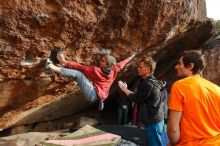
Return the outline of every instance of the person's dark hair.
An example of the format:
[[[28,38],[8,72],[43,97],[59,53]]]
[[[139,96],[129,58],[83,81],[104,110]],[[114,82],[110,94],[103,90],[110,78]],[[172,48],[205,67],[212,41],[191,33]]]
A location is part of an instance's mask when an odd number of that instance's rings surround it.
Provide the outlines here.
[[[180,56],[182,57],[183,63],[185,67],[189,67],[191,62],[192,63],[194,64],[194,66],[192,70],[193,74],[195,74],[199,73],[204,69],[205,65],[205,60],[203,55],[199,52],[194,50],[189,50],[191,51],[184,51]]]
[[[148,57],[144,57],[138,62],[143,62],[144,64],[150,68],[150,74],[153,74],[155,70],[156,66],[156,62],[152,59],[154,58]]]

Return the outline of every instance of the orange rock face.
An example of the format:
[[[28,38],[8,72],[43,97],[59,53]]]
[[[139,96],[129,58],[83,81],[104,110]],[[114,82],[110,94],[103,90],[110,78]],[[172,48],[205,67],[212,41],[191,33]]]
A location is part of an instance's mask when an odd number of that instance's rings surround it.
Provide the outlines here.
[[[113,0],[109,1],[105,0],[35,0],[31,1],[17,0],[0,1],[0,19],[1,25],[0,48],[0,65],[1,95],[0,99],[5,102],[0,104],[0,128],[4,129],[15,125],[19,125],[19,121],[11,123],[11,119],[23,112],[27,112],[31,110],[35,111],[35,115],[38,107],[48,103],[46,111],[49,111],[49,103],[52,102],[61,95],[65,96],[72,92],[76,99],[71,101],[75,106],[78,99],[78,89],[74,82],[61,79],[59,75],[48,73],[44,68],[44,60],[48,55],[50,50],[55,47],[65,51],[67,57],[88,65],[96,63],[97,58],[97,52],[110,51],[119,61],[134,52],[138,53],[137,58],[130,64],[134,64],[143,55],[152,55],[159,64],[156,73],[159,77],[168,71],[173,65],[179,53],[185,50],[198,48],[202,44],[208,39],[211,33],[212,29],[211,23],[206,19],[206,13],[205,0],[192,0],[188,1],[184,0],[175,1],[167,0],[157,0],[153,1],[149,0],[127,0],[123,1]],[[35,116],[34,120],[28,119],[28,114],[24,114],[26,118],[20,124],[31,123],[47,119],[48,120],[63,116],[62,111],[66,105],[62,103],[59,108],[51,107],[53,112],[59,111],[57,115],[49,114],[43,115],[49,117]],[[131,65],[130,69],[123,71],[120,77],[126,77],[136,72]],[[70,109],[66,111],[65,115],[71,114],[90,105],[86,105]],[[17,83],[12,83],[12,80],[17,80]],[[43,81],[40,83],[35,83],[38,81]]]

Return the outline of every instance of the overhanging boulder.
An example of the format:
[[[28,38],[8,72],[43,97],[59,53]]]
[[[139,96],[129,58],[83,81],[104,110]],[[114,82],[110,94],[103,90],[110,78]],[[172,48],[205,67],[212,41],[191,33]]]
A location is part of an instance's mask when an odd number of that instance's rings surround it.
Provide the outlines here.
[[[180,52],[187,50],[198,48],[210,37],[212,29],[211,22],[207,20],[206,13],[205,0],[191,0],[187,1],[183,0],[176,1],[166,0],[143,0],[139,1],[135,0],[120,1],[116,0],[107,1],[97,0],[75,1],[63,1],[59,0],[53,1],[47,0],[45,1],[39,0],[27,2],[22,0],[18,1],[14,0],[2,1],[0,7],[2,11],[0,20],[2,28],[0,43],[0,75],[2,95],[0,98],[5,103],[0,106],[0,128],[4,129],[18,125],[26,124],[58,118],[70,114],[72,114],[89,106],[79,93],[77,86],[73,85],[73,81],[65,81],[55,74],[49,75],[45,74],[44,65],[42,60],[47,57],[50,50],[54,47],[64,50],[69,59],[74,59],[87,65],[94,64],[98,57],[97,52],[108,49],[119,60],[123,59],[128,56],[133,52],[138,53],[136,58],[126,68],[119,76],[120,80],[126,77],[128,81],[133,78],[127,78],[133,76],[135,71],[133,66],[138,59],[144,55],[148,55],[153,56],[158,63],[156,74],[160,76],[167,72],[174,64]],[[28,79],[28,84],[20,84],[14,88],[6,86],[8,80],[14,80],[24,82]],[[50,82],[43,85],[33,83],[44,78],[48,78]],[[16,94],[25,88],[31,89],[21,94]],[[24,102],[21,102],[24,95],[31,97]],[[11,105],[17,105],[12,108],[8,103]],[[27,65],[32,65],[32,67],[26,66]],[[39,91],[34,93],[31,91]],[[49,96],[53,98],[45,98]]]

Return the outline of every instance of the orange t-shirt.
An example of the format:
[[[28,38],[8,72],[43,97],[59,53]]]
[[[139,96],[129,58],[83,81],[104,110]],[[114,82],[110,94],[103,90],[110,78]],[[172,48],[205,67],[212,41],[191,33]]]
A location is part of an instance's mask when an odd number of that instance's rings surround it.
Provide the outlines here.
[[[182,115],[180,123],[180,139],[177,145],[192,146],[220,146],[220,87],[203,78],[198,75],[193,75],[195,76],[188,77],[175,82],[172,87],[169,102],[169,109],[182,112]]]

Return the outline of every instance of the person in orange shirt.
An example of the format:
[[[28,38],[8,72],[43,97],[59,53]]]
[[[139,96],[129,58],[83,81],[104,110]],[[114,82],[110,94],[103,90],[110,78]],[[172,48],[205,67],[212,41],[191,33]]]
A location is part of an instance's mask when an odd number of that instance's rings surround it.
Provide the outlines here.
[[[168,134],[170,142],[170,145],[181,146],[220,146],[220,87],[205,79],[201,77],[201,73],[205,65],[205,61],[203,56],[199,52],[195,51],[186,51],[182,53],[177,65],[175,67],[178,76],[182,78],[174,83],[172,87],[169,102],[169,107],[170,113],[168,121]]]

